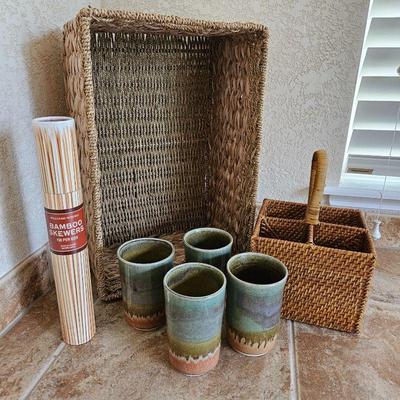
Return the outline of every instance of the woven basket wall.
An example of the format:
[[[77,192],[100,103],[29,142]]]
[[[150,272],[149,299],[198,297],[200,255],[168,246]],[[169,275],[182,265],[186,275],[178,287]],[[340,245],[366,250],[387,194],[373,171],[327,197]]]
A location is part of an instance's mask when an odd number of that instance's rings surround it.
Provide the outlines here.
[[[359,210],[324,207],[320,209],[320,223],[315,229],[314,244],[307,243],[308,235],[308,228],[304,221],[307,206],[303,204],[272,200],[265,200],[260,211],[254,233],[251,240],[251,247],[253,251],[264,253],[280,259],[287,267],[289,272],[287,284],[285,288],[282,311],[282,315],[286,318],[324,327],[355,333],[359,332],[374,268],[376,255],[372,241],[363,216]]]
[[[262,99],[267,45],[267,30],[262,25],[233,23],[218,23],[119,11],[82,9],[76,18],[64,26],[66,96],[70,113],[76,118],[88,227],[91,264],[96,276],[99,296],[106,301],[120,296],[120,287],[115,250],[120,243],[135,237],[169,234],[199,226],[210,225],[225,229],[234,235],[236,252],[248,249],[253,224],[257,181]]]

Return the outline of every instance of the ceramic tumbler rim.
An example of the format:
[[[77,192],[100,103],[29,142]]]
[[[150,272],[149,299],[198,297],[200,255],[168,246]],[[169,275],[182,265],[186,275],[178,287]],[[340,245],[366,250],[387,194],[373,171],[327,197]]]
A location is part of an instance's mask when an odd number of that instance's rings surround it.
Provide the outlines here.
[[[41,126],[58,126],[62,125],[66,126],[70,126],[74,125],[74,118],[66,116],[47,116],[43,117],[38,117],[33,119],[32,121],[32,125],[40,127]]]
[[[220,269],[209,264],[197,262],[187,262],[189,263],[184,263],[176,266],[172,268],[165,274],[163,282],[164,290],[170,292],[175,296],[188,300],[195,302],[200,301],[211,299],[220,295],[226,288],[227,283],[226,278],[224,274]],[[167,284],[167,280],[171,274],[177,271],[186,267],[190,267],[193,266],[200,266],[210,270],[214,271],[222,277],[223,282],[220,288],[216,291],[208,295],[204,296],[189,296],[181,294],[175,291]]]
[[[211,253],[216,251],[220,251],[227,248],[233,244],[233,236],[228,232],[222,229],[213,227],[198,227],[200,228],[196,228],[192,229],[184,234],[183,239],[184,244],[190,248],[194,250],[200,250],[203,252],[207,253]],[[187,238],[192,234],[193,234],[200,231],[204,231],[215,232],[221,233],[225,235],[230,239],[229,243],[224,246],[213,249],[205,249],[194,246],[189,243],[188,244]]]
[[[154,266],[158,264],[163,261],[171,259],[173,260],[175,256],[175,249],[174,245],[170,242],[166,240],[158,238],[136,238],[125,242],[118,247],[117,253],[117,257],[119,261],[123,262],[128,265],[133,266]],[[148,242],[152,241],[160,243],[164,243],[168,245],[171,249],[171,253],[166,257],[154,262],[148,263],[134,262],[128,261],[121,256],[121,254],[124,248],[135,242]]]
[[[256,287],[260,288],[264,287],[264,288],[277,286],[286,281],[288,276],[288,270],[284,263],[278,259],[272,256],[260,253],[252,252],[243,252],[245,253],[240,253],[233,256],[229,259],[226,268],[227,272],[231,278],[244,285],[250,287]],[[276,282],[266,284],[262,284],[247,282],[241,279],[234,275],[230,269],[232,262],[243,256],[254,256],[265,259],[271,261],[277,262],[283,269],[285,273],[283,278]]]

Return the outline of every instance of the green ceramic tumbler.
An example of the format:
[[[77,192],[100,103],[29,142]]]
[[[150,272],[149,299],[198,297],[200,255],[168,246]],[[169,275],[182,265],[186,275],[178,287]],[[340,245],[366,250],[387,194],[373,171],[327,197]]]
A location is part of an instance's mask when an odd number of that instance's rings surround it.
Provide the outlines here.
[[[202,375],[216,366],[219,359],[223,313],[224,309],[226,281],[225,275],[217,268],[206,264],[198,263],[186,263],[173,268],[166,275],[164,279],[165,304],[166,308],[167,330],[169,345],[169,359],[172,366],[187,375]]]
[[[226,312],[227,322],[227,338],[232,348],[241,353],[252,356],[258,356],[267,353],[274,345],[279,328],[281,308],[284,288],[289,273],[283,263],[270,256],[258,253],[242,253],[231,258],[227,265],[227,308]]]
[[[232,236],[227,232],[221,229],[209,227],[202,228],[196,228],[186,233],[183,238],[185,250],[185,256],[186,262],[198,262],[212,265],[224,272],[226,271],[226,265],[231,255],[233,240]]]
[[[122,294],[126,321],[133,327],[140,330],[150,330],[155,329],[164,324],[165,318],[165,308],[163,286],[163,279],[168,270],[172,267],[174,258],[175,251],[173,245],[169,242],[165,240],[153,238],[143,238],[129,241],[120,246],[117,252],[119,264],[122,288]]]

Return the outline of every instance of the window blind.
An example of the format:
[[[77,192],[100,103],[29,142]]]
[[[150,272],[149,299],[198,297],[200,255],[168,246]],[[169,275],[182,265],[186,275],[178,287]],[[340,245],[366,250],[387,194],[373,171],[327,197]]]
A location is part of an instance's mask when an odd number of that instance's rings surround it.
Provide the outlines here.
[[[371,0],[366,28],[357,81],[344,163],[341,181],[341,185],[380,190],[385,186],[385,191],[396,192],[400,190],[400,132],[395,132],[400,129],[399,117],[400,97],[400,0]]]

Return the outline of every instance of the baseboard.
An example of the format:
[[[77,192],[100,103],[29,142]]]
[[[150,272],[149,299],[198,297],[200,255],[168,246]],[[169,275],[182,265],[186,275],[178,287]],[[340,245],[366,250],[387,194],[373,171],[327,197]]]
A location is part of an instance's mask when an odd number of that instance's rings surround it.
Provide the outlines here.
[[[22,312],[30,306],[33,301],[50,290],[53,286],[53,279],[49,261],[48,260],[48,249],[47,244],[39,249],[24,260],[3,277],[0,280],[0,332],[6,329],[8,325],[14,321]]]

